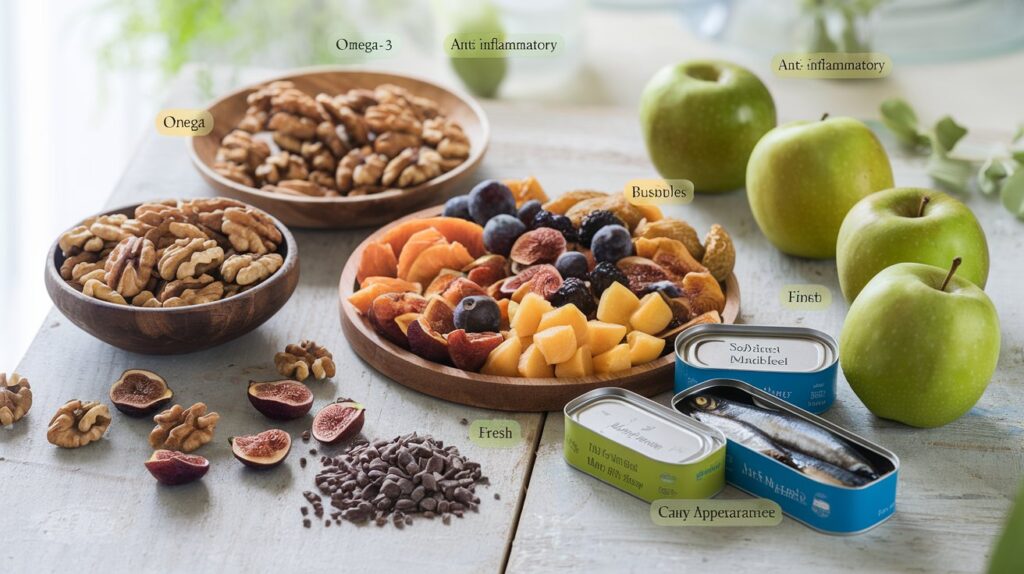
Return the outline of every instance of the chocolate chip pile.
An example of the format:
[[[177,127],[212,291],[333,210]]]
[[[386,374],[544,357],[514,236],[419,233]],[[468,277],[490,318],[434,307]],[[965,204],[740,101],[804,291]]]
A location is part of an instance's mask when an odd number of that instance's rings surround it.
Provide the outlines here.
[[[440,516],[447,525],[453,515],[461,518],[466,510],[477,511],[480,500],[475,491],[477,484],[488,484],[488,478],[482,475],[480,465],[461,456],[457,447],[448,446],[428,435],[419,435],[415,432],[388,440],[379,440],[354,446],[347,453],[334,457],[321,457],[322,469],[316,476],[315,481],[321,493],[330,499],[330,505],[337,510],[329,515],[339,524],[342,519],[357,523],[373,520],[382,527],[390,518],[398,528],[412,524],[413,515],[420,514],[427,518]],[[322,520],[324,512],[322,497],[308,490],[303,495],[313,508],[314,516]],[[303,523],[308,528],[311,524],[307,517]],[[308,516],[308,510],[304,506],[302,514]]]

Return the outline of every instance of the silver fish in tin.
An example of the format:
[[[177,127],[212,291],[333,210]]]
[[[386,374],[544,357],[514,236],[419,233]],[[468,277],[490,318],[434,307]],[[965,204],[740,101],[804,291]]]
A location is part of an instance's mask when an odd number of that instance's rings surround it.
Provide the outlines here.
[[[761,432],[747,424],[711,413],[697,410],[691,413],[692,417],[704,423],[719,429],[727,438],[775,459],[793,467],[793,462],[788,452],[774,443]]]
[[[868,460],[847,443],[826,430],[785,413],[769,410],[754,406],[738,403],[706,394],[700,394],[687,399],[688,405],[692,410],[712,413],[727,418],[739,421],[753,426],[777,444],[791,450],[795,450],[840,468],[873,479],[878,477],[877,473]]]

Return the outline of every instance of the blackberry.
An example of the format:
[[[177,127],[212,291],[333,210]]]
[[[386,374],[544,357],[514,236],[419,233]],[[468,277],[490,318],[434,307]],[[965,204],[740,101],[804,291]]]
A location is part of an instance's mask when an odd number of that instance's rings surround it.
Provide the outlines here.
[[[549,298],[552,305],[559,307],[570,304],[574,304],[580,311],[589,316],[596,312],[596,303],[592,294],[583,280],[575,277],[571,277],[564,280],[562,286]]]
[[[545,227],[556,229],[560,232],[568,243],[575,243],[578,239],[577,232],[570,219],[563,215],[554,214],[545,210],[540,210],[534,217],[530,229]]]
[[[580,244],[588,248],[591,248],[591,242],[595,234],[603,227],[610,225],[617,225],[625,227],[623,221],[610,211],[606,210],[595,210],[584,217],[581,223],[578,234]]]
[[[617,268],[614,263],[608,262],[599,262],[589,275],[589,279],[591,288],[595,297],[600,298],[603,292],[615,282],[621,283],[625,286],[629,287],[629,280],[622,271]]]

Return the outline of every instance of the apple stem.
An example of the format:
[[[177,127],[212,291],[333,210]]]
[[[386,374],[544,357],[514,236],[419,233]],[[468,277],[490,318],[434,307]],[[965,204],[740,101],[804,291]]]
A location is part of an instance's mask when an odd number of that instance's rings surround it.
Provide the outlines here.
[[[941,286],[940,291],[945,291],[946,288],[962,261],[962,257],[957,257],[953,259],[951,267]]]
[[[828,111],[827,113],[826,111],[822,116],[820,120],[821,121],[823,121],[827,119],[829,115]]]
[[[924,213],[926,207],[930,201],[930,197],[926,195],[922,197],[917,214],[917,217],[922,217]]]

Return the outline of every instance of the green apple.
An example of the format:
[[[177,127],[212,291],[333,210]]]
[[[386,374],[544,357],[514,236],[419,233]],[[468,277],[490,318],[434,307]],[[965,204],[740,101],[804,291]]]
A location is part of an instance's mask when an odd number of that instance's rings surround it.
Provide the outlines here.
[[[715,192],[736,189],[743,186],[748,158],[757,141],[777,124],[775,106],[770,93],[758,77],[743,67],[723,61],[701,60],[667,66],[655,74],[647,84],[641,98],[640,113],[641,127],[650,158],[660,175],[667,179],[686,179],[692,181],[697,192]]]
[[[755,220],[764,234],[779,250],[791,255],[821,259],[834,258],[839,229],[847,212],[860,200],[871,193],[893,187],[893,175],[887,154],[878,139],[868,127],[858,120],[842,117],[826,118],[816,121],[796,121],[774,128],[758,142],[751,154],[746,177],[748,198]]]
[[[852,302],[871,278],[884,268],[899,262],[917,262],[943,267],[958,255],[963,261],[956,274],[984,289],[988,274],[989,256],[985,234],[970,209],[953,197],[935,190],[919,188],[894,188],[871,194],[858,202],[847,214],[839,231],[836,254],[840,286],[847,301]]]
[[[850,307],[839,340],[840,365],[852,389],[869,410],[877,416],[917,427],[935,427],[949,423],[969,411],[982,395],[996,367],[1000,349],[1000,326],[995,308],[985,292],[965,278],[954,275],[960,260],[956,258],[950,270],[919,263],[899,263],[886,268],[871,279]]]
[[[443,27],[453,34],[471,34],[485,39],[495,37],[505,38],[505,33],[497,5],[491,0],[435,0],[435,6]],[[477,96],[487,98],[495,97],[506,75],[508,66],[507,57],[503,55],[499,57],[449,57],[452,68],[468,90]]]
[[[1020,544],[1024,539],[1024,482],[1022,482],[1016,497],[1016,501],[1007,518],[1006,524],[1000,537],[996,544],[989,566],[988,574],[1019,574],[1024,571],[1024,547]]]

